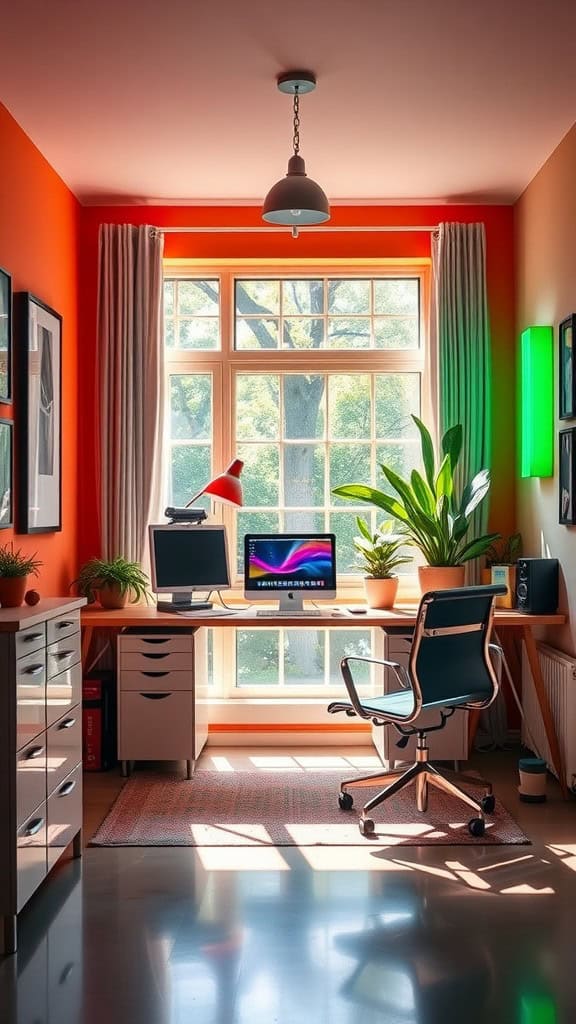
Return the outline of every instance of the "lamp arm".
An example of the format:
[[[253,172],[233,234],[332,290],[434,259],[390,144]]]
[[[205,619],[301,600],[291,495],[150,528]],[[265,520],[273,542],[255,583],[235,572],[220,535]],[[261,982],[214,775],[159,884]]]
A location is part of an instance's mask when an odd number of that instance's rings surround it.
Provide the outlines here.
[[[187,502],[184,508],[188,508],[192,505],[197,501],[199,497],[201,497],[204,492],[204,488],[203,488]]]

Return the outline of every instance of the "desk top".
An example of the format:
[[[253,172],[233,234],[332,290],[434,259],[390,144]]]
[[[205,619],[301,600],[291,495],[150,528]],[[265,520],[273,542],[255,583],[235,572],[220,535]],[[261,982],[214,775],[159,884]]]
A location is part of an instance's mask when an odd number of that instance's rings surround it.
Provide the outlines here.
[[[160,612],[153,606],[139,605],[130,605],[120,610],[106,610],[91,606],[81,610],[81,623],[83,627],[113,628],[158,626],[231,627],[253,628],[258,627],[326,628],[335,627],[393,627],[414,625],[418,604],[401,604],[388,611],[380,611],[369,609],[363,614],[353,614],[347,611],[345,606],[335,606],[320,616],[300,617],[271,617],[258,616],[254,607],[229,612],[216,606],[213,611],[203,611],[184,614]],[[512,610],[496,608],[495,613],[495,627],[530,627],[538,625],[559,625],[565,623],[567,617],[563,614],[531,615]]]

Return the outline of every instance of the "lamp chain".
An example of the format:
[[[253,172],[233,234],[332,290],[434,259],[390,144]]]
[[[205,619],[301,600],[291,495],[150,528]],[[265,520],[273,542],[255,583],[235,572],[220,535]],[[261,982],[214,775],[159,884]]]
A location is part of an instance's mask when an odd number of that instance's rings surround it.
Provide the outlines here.
[[[293,114],[293,144],[294,154],[298,156],[300,143],[299,134],[300,121],[299,116],[299,102],[298,87],[297,83],[294,87]]]

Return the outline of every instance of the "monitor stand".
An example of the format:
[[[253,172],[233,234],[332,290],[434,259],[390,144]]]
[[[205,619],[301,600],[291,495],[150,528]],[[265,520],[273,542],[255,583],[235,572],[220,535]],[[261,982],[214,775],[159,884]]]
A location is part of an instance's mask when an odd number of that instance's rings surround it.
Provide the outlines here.
[[[303,611],[303,601],[304,593],[300,591],[288,591],[279,595],[279,611],[286,612]]]
[[[199,611],[213,609],[213,603],[206,601],[192,601],[192,592],[185,592],[172,595],[173,601],[163,600],[158,600],[156,606],[158,611],[176,613],[186,611]]]

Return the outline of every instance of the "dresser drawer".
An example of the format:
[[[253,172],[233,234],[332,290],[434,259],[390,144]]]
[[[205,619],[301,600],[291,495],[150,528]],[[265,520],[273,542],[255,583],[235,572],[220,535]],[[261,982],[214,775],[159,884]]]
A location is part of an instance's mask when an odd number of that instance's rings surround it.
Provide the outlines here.
[[[62,718],[49,727],[46,732],[47,748],[47,770],[46,789],[48,796],[79,763],[82,755],[82,719],[81,706],[78,704]]]
[[[26,627],[15,634],[15,640],[16,658],[19,659],[32,652],[44,648],[46,641],[46,631],[45,622],[32,626]]]
[[[130,652],[120,654],[119,664],[121,677],[126,670],[147,671],[170,671],[175,670],[193,672],[193,656],[192,651],[175,653],[151,651],[146,653]]]
[[[192,687],[192,676],[190,671],[186,671],[155,669],[156,670],[138,671],[134,670],[122,671],[120,681],[121,691],[190,691]]]
[[[49,679],[67,669],[80,660],[80,633],[74,633],[55,642],[47,646],[47,678]]]
[[[16,753],[16,793],[17,825],[20,826],[44,800],[46,796],[46,774],[47,742],[45,733],[41,733],[32,743],[28,744]]]
[[[19,912],[44,878],[47,872],[47,838],[46,803],[44,800],[17,830],[17,851],[16,855],[17,873],[17,912]]]
[[[147,635],[121,634],[118,638],[118,650],[120,654],[131,652],[146,653],[164,653],[193,652],[194,638],[192,634],[159,634]]]
[[[179,760],[190,759],[194,757],[193,722],[193,696],[192,691],[164,692],[150,688],[148,692],[122,692],[120,696],[120,728],[118,757],[123,760]]]
[[[80,614],[79,610],[75,610],[58,617],[52,618],[47,621],[47,643],[49,644],[80,631]]]
[[[79,764],[60,784],[48,798],[47,803],[48,837],[47,866],[49,870],[80,829],[82,822],[82,774],[81,767]]]
[[[68,712],[81,701],[82,681],[82,671],[81,664],[77,663],[70,668],[51,678],[46,685],[46,725],[49,726]]]
[[[46,693],[45,649],[34,652],[18,660],[16,668],[16,745],[18,750],[28,743],[37,735],[45,729],[46,723],[45,697]]]

